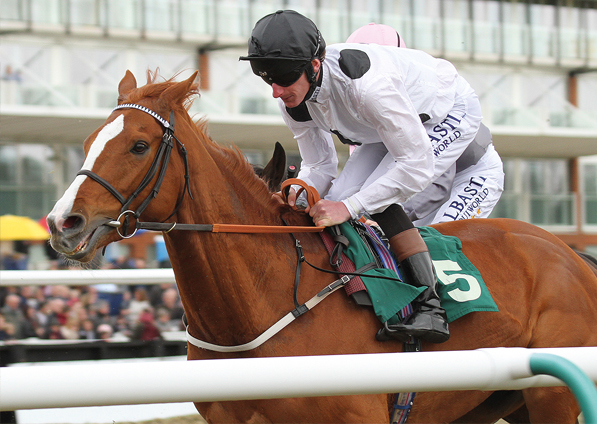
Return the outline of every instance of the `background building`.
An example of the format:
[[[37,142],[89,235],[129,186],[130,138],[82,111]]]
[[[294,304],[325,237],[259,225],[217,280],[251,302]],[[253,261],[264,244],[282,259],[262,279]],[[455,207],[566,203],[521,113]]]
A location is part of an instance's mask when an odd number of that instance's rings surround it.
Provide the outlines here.
[[[597,254],[597,70],[597,0],[279,0],[0,0],[0,214],[27,215],[37,220],[46,214],[70,183],[83,162],[82,141],[102,123],[116,104],[118,83],[129,68],[144,85],[146,70],[158,70],[164,78],[189,76],[196,68],[201,72],[201,97],[196,100],[191,112],[209,119],[209,132],[218,143],[239,145],[252,163],[266,163],[276,140],[284,144],[292,164],[300,161],[294,140],[281,118],[270,88],[252,75],[249,64],[237,60],[246,50],[246,42],[256,21],[266,14],[290,7],[315,20],[328,44],[344,41],[354,29],[370,22],[385,23],[399,30],[409,46],[452,61],[477,91],[483,105],[484,121],[493,133],[495,146],[505,161],[506,190],[492,216],[515,218],[531,222],[555,233],[571,246]],[[339,148],[347,157],[348,149],[339,144]]]

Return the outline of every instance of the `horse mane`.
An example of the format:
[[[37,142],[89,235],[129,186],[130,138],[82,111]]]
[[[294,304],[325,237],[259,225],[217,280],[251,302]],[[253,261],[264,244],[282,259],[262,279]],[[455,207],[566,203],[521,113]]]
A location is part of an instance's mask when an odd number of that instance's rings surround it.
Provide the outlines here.
[[[207,128],[208,122],[206,118],[202,118],[195,122],[195,127],[202,142],[206,145],[218,167],[226,174],[230,174],[235,175],[239,182],[242,182],[244,192],[250,193],[255,198],[259,198],[263,197],[265,206],[270,210],[277,210],[279,205],[271,199],[271,194],[265,181],[258,177],[254,169],[242,152],[237,146],[232,145],[228,147],[223,146],[214,141],[208,134]]]
[[[586,253],[573,249],[575,253],[583,259],[596,275],[597,277],[597,258],[594,257]]]

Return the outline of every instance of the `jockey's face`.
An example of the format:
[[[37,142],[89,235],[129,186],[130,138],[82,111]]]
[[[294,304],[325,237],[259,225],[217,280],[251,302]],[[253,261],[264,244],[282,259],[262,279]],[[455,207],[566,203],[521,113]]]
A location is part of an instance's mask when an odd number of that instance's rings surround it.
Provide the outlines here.
[[[286,87],[273,83],[272,86],[272,94],[274,98],[281,98],[287,108],[293,108],[299,105],[305,98],[309,90],[311,85],[307,78],[306,72],[303,72],[299,79],[293,84]],[[318,74],[321,66],[319,59],[314,59],[312,62],[315,74]]]

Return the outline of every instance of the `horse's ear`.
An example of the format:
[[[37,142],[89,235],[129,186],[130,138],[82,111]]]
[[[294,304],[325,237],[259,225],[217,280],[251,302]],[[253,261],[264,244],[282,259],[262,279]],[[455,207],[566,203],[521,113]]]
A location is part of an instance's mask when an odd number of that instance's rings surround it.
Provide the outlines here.
[[[166,109],[171,107],[171,105],[175,104],[181,99],[185,97],[190,90],[196,79],[199,71],[195,71],[187,80],[177,83],[173,85],[164,91],[160,96],[159,101],[160,107]]]
[[[137,82],[133,74],[128,70],[127,70],[124,77],[123,78],[119,84],[118,90],[120,96],[123,96],[127,94],[132,91],[132,90],[137,88]]]
[[[281,182],[285,179],[286,167],[286,157],[284,147],[278,142],[276,142],[274,152],[272,158],[260,173],[260,177],[265,180],[268,184],[270,191],[276,192],[280,190]]]

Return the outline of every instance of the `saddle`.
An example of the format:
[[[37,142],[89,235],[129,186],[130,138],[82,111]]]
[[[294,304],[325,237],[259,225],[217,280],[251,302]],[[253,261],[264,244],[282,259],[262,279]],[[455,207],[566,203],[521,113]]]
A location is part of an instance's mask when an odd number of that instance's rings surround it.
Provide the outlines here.
[[[357,304],[372,307],[379,320],[383,322],[395,323],[405,318],[411,313],[410,302],[416,298],[422,289],[413,287],[402,281],[399,265],[389,247],[387,239],[380,228],[367,225],[358,221],[349,221],[338,226],[334,229],[320,233],[327,250],[331,256],[331,264],[339,271],[351,272],[369,263],[375,262],[375,267],[360,277],[355,277],[351,283],[345,287],[347,294],[352,297]],[[418,229],[430,252],[439,281],[438,291],[449,322],[475,311],[499,311],[487,288],[480,273],[462,252],[462,244],[457,237],[443,235],[431,227],[419,227]]]
[[[395,323],[404,321],[413,312],[410,302],[418,296],[420,290],[401,282],[400,269],[390,248],[387,239],[379,227],[367,225],[358,221],[351,221],[330,228],[320,233],[324,244],[330,255],[330,264],[339,272],[353,273],[368,263],[375,263],[373,269],[353,278],[345,287],[346,293],[359,305],[372,308],[381,322]],[[497,306],[488,291],[479,272],[461,251],[462,245],[458,237],[444,236],[431,227],[419,227],[422,236],[428,247],[441,284],[438,285],[441,301],[450,322],[473,311],[498,311]],[[411,392],[396,393],[391,416],[391,424],[402,424],[406,422],[416,394]],[[421,342],[411,337],[402,347],[405,352],[421,351]]]

